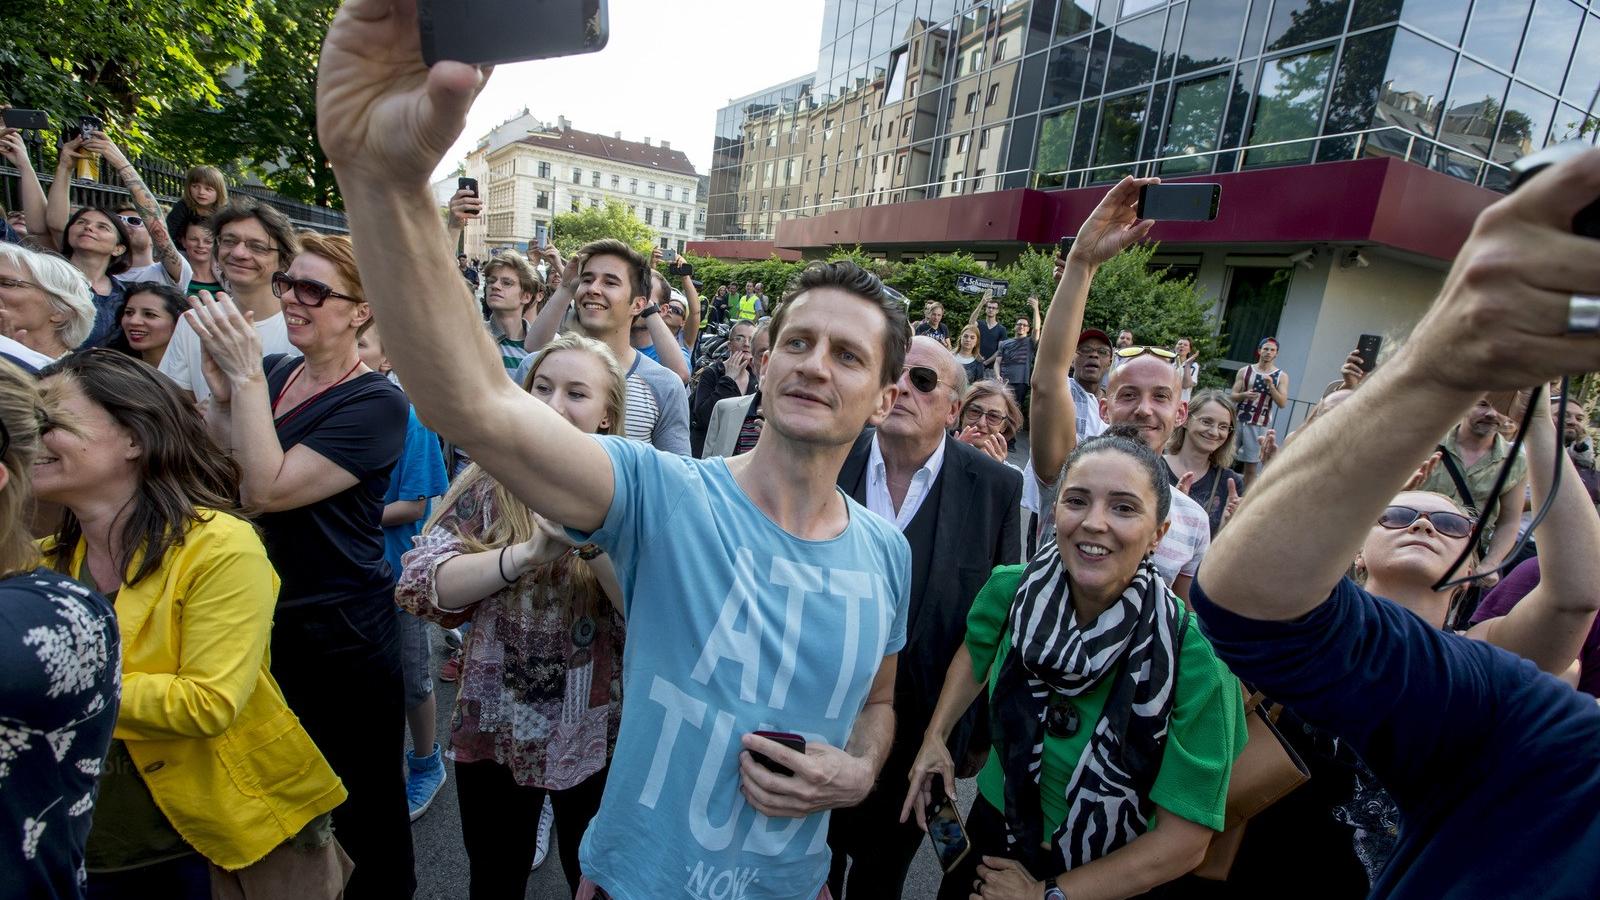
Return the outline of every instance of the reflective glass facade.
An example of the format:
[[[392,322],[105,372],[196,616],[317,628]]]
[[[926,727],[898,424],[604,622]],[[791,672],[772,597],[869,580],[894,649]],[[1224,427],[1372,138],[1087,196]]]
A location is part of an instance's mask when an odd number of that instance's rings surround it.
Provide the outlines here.
[[[1551,142],[1600,134],[1600,0],[827,0],[815,75],[737,102],[718,114],[707,237],[771,237],[779,220],[844,208],[1023,187],[1068,188],[1112,180],[1137,166],[1172,175],[1339,160],[1365,155],[1398,155],[1491,188],[1504,185],[1500,165]]]

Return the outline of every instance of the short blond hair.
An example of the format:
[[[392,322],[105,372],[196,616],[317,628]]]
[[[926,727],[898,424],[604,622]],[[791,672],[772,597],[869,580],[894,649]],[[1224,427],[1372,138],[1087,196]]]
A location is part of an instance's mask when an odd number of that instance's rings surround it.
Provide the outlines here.
[[[36,252],[14,244],[0,242],[0,260],[22,270],[26,278],[44,292],[53,311],[64,315],[64,321],[56,327],[57,336],[62,344],[69,349],[78,347],[92,333],[96,317],[96,309],[91,286],[85,275],[64,258],[52,252]]]

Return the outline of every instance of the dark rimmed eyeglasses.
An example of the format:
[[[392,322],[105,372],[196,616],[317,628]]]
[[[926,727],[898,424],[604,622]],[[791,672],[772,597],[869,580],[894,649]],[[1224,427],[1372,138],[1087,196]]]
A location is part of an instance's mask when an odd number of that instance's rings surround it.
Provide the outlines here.
[[[939,385],[939,376],[935,369],[925,366],[906,366],[903,371],[907,374],[912,385],[916,390],[922,393],[931,393]]]
[[[310,307],[321,307],[328,298],[346,299],[355,302],[363,302],[358,298],[336,291],[327,285],[316,280],[292,277],[282,272],[273,273],[271,283],[272,291],[275,297],[282,299],[286,291],[292,291],[301,304]]]
[[[1147,353],[1163,360],[1170,361],[1177,358],[1176,353],[1163,347],[1149,346],[1130,346],[1117,349],[1114,354],[1125,361]]]
[[[1046,708],[1045,723],[1046,731],[1050,736],[1063,739],[1072,737],[1080,728],[1080,717],[1076,707],[1066,695],[1052,692]]]
[[[976,406],[969,406],[965,412],[966,421],[975,421],[981,419],[990,425],[998,427],[1007,424],[1009,420],[1007,413],[999,411],[986,410]]]
[[[1420,518],[1428,521],[1435,531],[1444,536],[1452,538],[1465,538],[1471,534],[1475,520],[1462,514],[1448,511],[1425,512],[1409,507],[1396,505],[1387,507],[1379,517],[1378,524],[1387,529],[1396,530],[1408,528]]]

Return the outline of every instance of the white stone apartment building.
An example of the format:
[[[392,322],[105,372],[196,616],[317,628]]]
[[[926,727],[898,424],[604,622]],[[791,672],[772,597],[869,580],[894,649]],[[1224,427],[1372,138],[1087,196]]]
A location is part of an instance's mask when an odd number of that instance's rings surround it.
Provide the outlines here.
[[[485,204],[484,215],[465,232],[465,253],[484,259],[496,248],[526,249],[538,246],[554,215],[615,201],[627,207],[655,230],[655,242],[666,250],[681,250],[704,231],[701,181],[688,157],[665,142],[623,140],[620,132],[610,137],[574,129],[564,116],[549,126],[525,112],[487,133],[464,162],[468,176],[477,178]]]

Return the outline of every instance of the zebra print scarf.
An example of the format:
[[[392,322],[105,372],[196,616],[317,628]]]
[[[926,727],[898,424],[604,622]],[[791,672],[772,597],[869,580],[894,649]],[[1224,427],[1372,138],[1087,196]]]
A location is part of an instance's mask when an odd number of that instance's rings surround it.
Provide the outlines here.
[[[1121,598],[1086,627],[1078,625],[1069,594],[1069,581],[1055,542],[1043,548],[1026,569],[1008,617],[1011,643],[991,696],[991,732],[1005,778],[1005,814],[1009,847],[1024,863],[1057,865],[1072,869],[1109,854],[1146,831],[1153,806],[1148,795],[1160,767],[1175,693],[1178,645],[1182,638],[1178,604],[1152,562],[1146,558]],[[1080,724],[1094,729],[1065,790],[1068,811],[1060,829],[1044,847],[1040,776],[1046,714],[1052,692],[1072,697],[1090,693],[1107,678],[1115,678],[1099,722]]]

